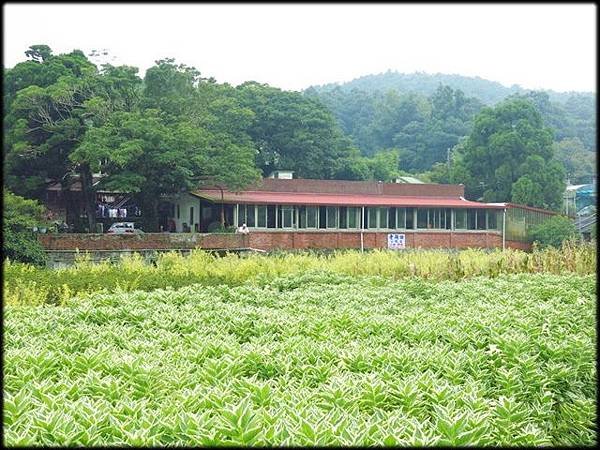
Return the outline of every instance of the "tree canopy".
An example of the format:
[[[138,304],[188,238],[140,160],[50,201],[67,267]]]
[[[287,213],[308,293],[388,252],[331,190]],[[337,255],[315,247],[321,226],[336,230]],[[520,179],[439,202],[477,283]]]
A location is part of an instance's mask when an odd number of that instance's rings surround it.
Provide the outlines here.
[[[454,179],[462,177],[467,195],[476,199],[481,198],[486,202],[511,201],[531,206],[554,209],[560,209],[565,185],[564,180],[564,169],[560,163],[553,159],[552,130],[544,126],[541,116],[532,103],[523,99],[509,99],[493,108],[485,108],[475,118],[472,132],[458,150],[461,154],[461,161],[456,161]]]

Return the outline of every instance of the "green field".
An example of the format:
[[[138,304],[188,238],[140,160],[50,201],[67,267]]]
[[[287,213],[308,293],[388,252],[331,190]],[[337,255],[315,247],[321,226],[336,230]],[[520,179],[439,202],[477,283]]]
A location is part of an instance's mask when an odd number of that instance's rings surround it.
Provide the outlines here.
[[[595,274],[505,273],[454,280],[405,274],[397,278],[387,273],[369,276],[315,268],[305,273],[297,272],[251,277],[171,288],[123,289],[119,292],[89,292],[82,298],[63,299],[62,304],[37,306],[15,301],[4,309],[4,438],[7,445],[375,445],[592,445],[596,443]],[[19,289],[13,273],[12,292]]]

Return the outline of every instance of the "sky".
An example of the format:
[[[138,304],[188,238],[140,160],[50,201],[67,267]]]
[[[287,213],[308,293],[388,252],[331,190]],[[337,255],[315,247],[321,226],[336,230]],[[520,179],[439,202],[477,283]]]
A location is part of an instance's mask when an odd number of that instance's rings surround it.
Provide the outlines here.
[[[196,67],[204,76],[235,85],[252,80],[289,90],[301,90],[313,85],[348,81],[361,76],[393,70],[404,73],[423,72],[477,76],[507,85],[518,84],[527,89],[550,89],[558,91],[596,91],[596,4],[482,4],[478,5],[456,4],[113,4],[8,4],[4,3],[4,67],[11,67],[26,59],[24,53],[31,44],[48,44],[56,54],[78,49],[88,54],[94,49],[108,54],[91,60],[97,63],[125,64],[139,67],[141,75],[159,59],[173,56],[177,62]]]

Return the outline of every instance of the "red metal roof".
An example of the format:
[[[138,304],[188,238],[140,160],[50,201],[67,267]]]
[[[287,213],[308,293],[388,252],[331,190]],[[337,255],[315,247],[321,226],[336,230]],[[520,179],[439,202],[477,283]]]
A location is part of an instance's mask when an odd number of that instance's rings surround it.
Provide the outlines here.
[[[190,194],[215,202],[249,204],[305,205],[318,206],[370,206],[429,207],[476,208],[483,208],[502,209],[501,206],[491,205],[465,200],[459,197],[408,196],[375,195],[359,194],[303,193],[252,191],[245,191],[238,193],[224,191],[222,201],[220,190],[196,190]]]
[[[488,203],[488,205],[498,206],[508,208],[514,208],[535,211],[550,215],[559,215],[559,213],[541,208],[535,207],[519,204],[508,202],[502,202],[498,203]]]

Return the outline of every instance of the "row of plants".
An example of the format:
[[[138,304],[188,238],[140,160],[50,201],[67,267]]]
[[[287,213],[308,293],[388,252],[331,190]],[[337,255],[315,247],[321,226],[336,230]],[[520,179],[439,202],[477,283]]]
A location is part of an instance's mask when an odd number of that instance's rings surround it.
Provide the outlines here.
[[[285,274],[299,274],[310,269],[354,276],[376,275],[396,279],[415,277],[437,280],[457,280],[478,276],[496,277],[502,274],[517,273],[565,273],[587,274],[596,272],[596,248],[594,243],[565,244],[560,248],[537,249],[530,253],[510,249],[490,251],[472,249],[456,252],[426,250],[396,252],[381,250],[362,253],[358,251],[339,251],[328,254],[300,253],[283,253],[272,255],[246,255],[228,254],[222,258],[199,250],[186,257],[174,252],[159,255],[154,263],[148,263],[139,255],[124,258],[118,263],[93,263],[84,257],[71,267],[59,269],[41,268],[9,261],[4,262],[4,304],[60,304],[72,296],[100,292],[146,290],[169,287],[175,288],[197,283],[208,285],[222,284],[235,286],[245,283],[261,284]]]
[[[362,277],[313,271],[274,278],[260,285],[226,286],[193,285],[181,288],[90,295],[87,299],[73,298],[62,307],[8,306],[4,318],[4,438],[6,445],[145,445],[259,445],[462,445],[591,446],[596,444],[595,275],[517,274],[475,278],[459,282],[416,279],[394,280],[387,276]],[[372,258],[390,258],[383,253]]]

